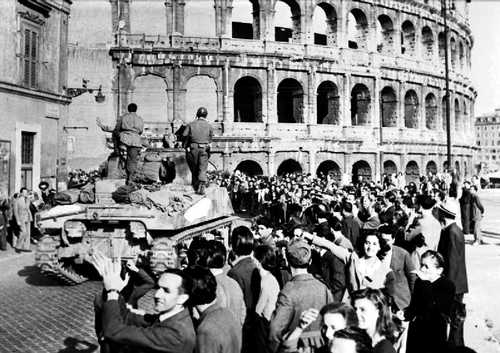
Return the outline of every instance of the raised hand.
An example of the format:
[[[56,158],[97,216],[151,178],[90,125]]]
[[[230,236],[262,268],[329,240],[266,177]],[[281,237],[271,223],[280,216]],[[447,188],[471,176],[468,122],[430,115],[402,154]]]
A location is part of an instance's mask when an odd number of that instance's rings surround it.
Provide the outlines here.
[[[115,290],[119,292],[125,287],[129,280],[128,272],[125,276],[125,280],[121,278],[121,260],[122,259],[118,258],[114,261],[100,252],[95,252],[91,258],[91,262],[102,277],[103,279],[103,284],[106,291]]]
[[[301,329],[305,329],[316,320],[319,314],[319,310],[312,308],[309,309],[301,313],[300,318],[299,325]]]

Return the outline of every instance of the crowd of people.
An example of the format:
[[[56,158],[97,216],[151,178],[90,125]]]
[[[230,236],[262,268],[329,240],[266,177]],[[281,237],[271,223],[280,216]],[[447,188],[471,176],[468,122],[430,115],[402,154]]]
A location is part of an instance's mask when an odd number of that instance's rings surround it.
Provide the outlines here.
[[[194,238],[189,245],[183,267],[149,275],[146,266],[131,263],[127,265],[127,275],[123,276],[121,265],[98,253],[93,256],[93,263],[103,278],[104,290],[96,298],[96,331],[103,352],[137,351],[158,352],[328,352],[343,353],[366,352],[388,353],[397,352],[473,352],[464,344],[463,327],[466,312],[463,297],[468,291],[464,233],[475,233],[476,244],[481,244],[480,221],[484,212],[475,183],[461,182],[452,174],[424,177],[417,183],[403,184],[398,176],[384,176],[383,181],[342,185],[331,175],[317,178],[306,174],[289,174],[282,177],[252,177],[239,172],[232,174],[211,174],[210,181],[228,189],[235,209],[253,217],[251,226],[242,225],[232,229],[228,247],[211,235]],[[154,296],[155,314],[137,313],[137,300],[154,286],[156,290]]]

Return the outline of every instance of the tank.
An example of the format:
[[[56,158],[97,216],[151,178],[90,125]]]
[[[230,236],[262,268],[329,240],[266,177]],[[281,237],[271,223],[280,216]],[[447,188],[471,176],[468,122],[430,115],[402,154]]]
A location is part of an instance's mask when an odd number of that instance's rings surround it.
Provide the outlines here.
[[[182,151],[161,149],[156,151],[164,156],[168,156],[175,163],[176,177],[172,183],[164,185],[157,191],[145,193],[148,197],[139,202],[128,204],[115,202],[111,196],[112,192],[125,183],[125,179],[106,179],[96,182],[96,202],[91,204],[76,203],[69,205],[60,205],[36,214],[36,223],[44,235],[38,244],[35,255],[36,263],[43,274],[56,277],[67,284],[77,284],[86,281],[92,274],[93,269],[89,262],[90,258],[96,250],[111,258],[124,260],[141,258],[147,260],[153,272],[159,272],[171,267],[180,267],[185,259],[185,250],[193,236],[204,235],[219,239],[228,245],[228,238],[232,227],[241,220],[235,215],[226,189],[212,185],[207,186],[205,195],[197,195],[190,184],[190,177]]]

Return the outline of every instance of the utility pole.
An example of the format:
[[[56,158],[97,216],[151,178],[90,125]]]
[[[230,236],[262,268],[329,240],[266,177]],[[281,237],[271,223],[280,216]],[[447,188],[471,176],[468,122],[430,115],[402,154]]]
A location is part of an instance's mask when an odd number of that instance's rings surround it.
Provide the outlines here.
[[[448,170],[452,169],[451,143],[451,129],[450,106],[450,101],[449,78],[448,41],[449,35],[449,31],[447,21],[447,5],[446,0],[441,0],[442,13],[444,20],[444,34],[445,38],[444,40],[445,62],[445,98],[446,120],[446,125],[447,147],[447,158]]]

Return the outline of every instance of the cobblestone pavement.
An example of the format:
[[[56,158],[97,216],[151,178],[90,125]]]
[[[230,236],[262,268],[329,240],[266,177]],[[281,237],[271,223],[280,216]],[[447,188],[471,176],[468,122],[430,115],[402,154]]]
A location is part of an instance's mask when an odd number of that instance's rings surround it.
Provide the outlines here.
[[[99,351],[93,328],[93,296],[102,288],[99,282],[87,282],[77,286],[63,286],[52,280],[44,278],[33,265],[34,261],[33,254],[17,254],[0,252],[0,353],[93,353]],[[469,282],[469,293],[466,297],[468,315],[465,327],[465,335],[466,343],[480,353],[489,353],[500,352],[500,306],[497,299],[500,286],[500,273],[497,268],[500,263],[500,238],[484,238],[489,244],[475,247],[467,245],[467,255]],[[141,307],[149,307],[148,297],[141,303]],[[499,214],[492,208],[488,214],[492,217]]]

